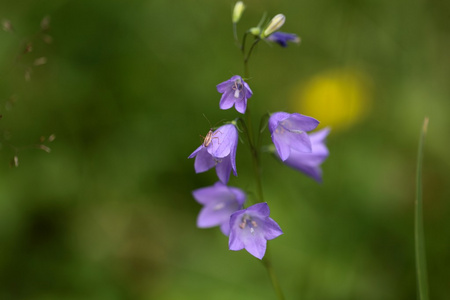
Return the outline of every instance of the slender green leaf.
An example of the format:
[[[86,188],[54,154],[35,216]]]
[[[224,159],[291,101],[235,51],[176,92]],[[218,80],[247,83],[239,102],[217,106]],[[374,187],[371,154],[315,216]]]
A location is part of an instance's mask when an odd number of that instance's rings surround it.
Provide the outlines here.
[[[428,125],[428,118],[425,118],[419,142],[418,156],[417,161],[416,188],[415,211],[415,246],[416,266],[418,290],[418,296],[419,300],[429,300],[427,272],[426,264],[425,243],[424,238],[423,215],[422,188],[422,169],[423,151],[423,147]]]
[[[270,115],[271,114],[268,113],[264,114],[261,118],[260,122],[259,131],[260,135],[262,132],[263,134],[263,132],[266,128],[268,124],[268,121],[270,117]]]

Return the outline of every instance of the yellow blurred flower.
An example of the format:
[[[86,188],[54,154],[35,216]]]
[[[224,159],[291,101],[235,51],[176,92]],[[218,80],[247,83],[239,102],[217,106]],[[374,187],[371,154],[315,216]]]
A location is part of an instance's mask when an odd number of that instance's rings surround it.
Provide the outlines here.
[[[371,93],[371,82],[368,75],[356,70],[346,69],[337,69],[335,70],[328,70],[313,77],[304,84],[303,82],[294,87],[291,102],[293,107],[293,111],[316,118],[321,122],[321,127],[327,126],[331,126],[334,130],[347,128],[364,118],[369,109]]]

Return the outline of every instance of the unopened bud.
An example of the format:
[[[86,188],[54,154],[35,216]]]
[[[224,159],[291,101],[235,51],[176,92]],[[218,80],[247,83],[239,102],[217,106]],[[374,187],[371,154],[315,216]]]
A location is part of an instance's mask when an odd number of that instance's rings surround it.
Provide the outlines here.
[[[239,22],[240,19],[242,15],[244,10],[245,10],[245,6],[243,2],[241,1],[237,1],[235,5],[233,11],[232,18],[232,22],[235,23]]]
[[[252,35],[257,36],[259,36],[261,33],[261,29],[258,27],[253,27],[249,29],[249,31]]]
[[[283,14],[279,14],[275,16],[274,16],[264,31],[261,37],[264,38],[268,37],[269,35],[278,30],[282,27],[284,23],[286,18],[285,17]]]

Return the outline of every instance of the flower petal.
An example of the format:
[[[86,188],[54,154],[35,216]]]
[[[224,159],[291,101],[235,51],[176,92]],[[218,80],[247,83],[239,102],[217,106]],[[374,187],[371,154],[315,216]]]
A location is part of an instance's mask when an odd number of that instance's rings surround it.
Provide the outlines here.
[[[322,182],[322,174],[321,165],[326,159],[329,155],[329,151],[325,144],[325,139],[329,132],[329,127],[316,132],[309,135],[311,143],[311,153],[300,152],[295,150],[292,150],[288,159],[284,161],[285,164],[306,174],[306,175],[311,177],[318,182]]]
[[[195,157],[199,151],[203,148],[203,145],[201,145],[191,154],[190,154],[189,158],[188,156],[189,159]]]
[[[319,121],[311,117],[302,115],[297,113],[292,113],[290,117],[280,122],[282,126],[291,131],[309,131],[313,130],[318,126],[319,122]]]
[[[244,244],[235,233],[231,230],[230,229],[229,240],[229,250],[238,251],[244,249]]]
[[[227,222],[223,222],[220,226],[220,228],[222,232],[225,236],[229,236],[230,232],[230,226],[229,221]]]
[[[267,244],[267,240],[262,237],[260,238],[247,239],[244,243],[245,245],[245,249],[251,254],[261,260],[263,257],[265,253]]]
[[[287,133],[283,135],[284,139],[284,141],[292,150],[296,150],[300,152],[308,152],[308,153],[312,151],[310,138],[309,137],[306,133],[307,132],[302,132],[300,133]]]
[[[330,132],[332,130],[328,127],[325,128],[320,130],[313,133],[309,134],[311,142],[311,143],[316,144],[322,143],[325,142],[326,138]]]
[[[221,83],[216,86],[217,90],[219,93],[223,93],[230,88],[231,84],[231,80],[226,80],[228,81],[225,81]]]
[[[197,226],[200,228],[207,228],[211,227],[218,226],[224,223],[229,223],[230,215],[241,208],[241,207],[232,197],[231,198],[225,199],[221,201],[214,201],[209,205],[205,205],[200,212],[197,219]]]
[[[204,147],[199,151],[198,151],[195,159],[194,166],[196,173],[199,173],[204,172],[210,169],[216,165],[216,161],[214,159],[207,151],[205,147]]]
[[[234,195],[236,200],[241,206],[245,203],[246,197],[246,195],[241,189],[232,187],[228,187],[228,188]]]
[[[231,191],[232,192],[234,193],[234,190],[229,190],[229,187],[228,187],[224,184],[220,182],[216,182],[213,186],[210,186],[197,189],[192,192],[193,196],[199,204],[205,205],[210,204],[213,198],[216,202],[221,201],[228,198]],[[244,196],[245,198],[245,193]]]
[[[249,99],[248,98],[252,97],[253,93],[248,84],[248,83],[242,80],[246,93],[245,91],[245,98]]]
[[[222,110],[230,109],[235,103],[236,99],[233,95],[233,94],[227,91],[225,91],[222,96],[220,101],[219,106]]]
[[[230,156],[228,156],[223,158],[222,158],[220,162],[216,165],[216,173],[220,181],[226,184],[228,183],[232,167],[231,164]]]
[[[255,214],[260,218],[268,217],[270,214],[270,209],[267,203],[265,202],[261,203],[258,203],[251,206],[247,208],[247,211],[252,212],[253,214],[257,213]]]
[[[200,212],[197,218],[197,227],[202,228],[207,228],[211,227],[218,226],[224,221],[224,212],[219,210],[215,210],[211,207],[205,206]],[[225,218],[227,217],[225,214]]]
[[[233,83],[237,80],[243,81],[242,77],[238,75],[235,75],[231,77],[229,81]]]
[[[235,103],[235,107],[238,112],[242,114],[245,114],[246,109],[247,105],[247,99],[245,98],[241,98],[243,99],[237,99]]]
[[[238,251],[244,249],[244,244],[240,238],[239,233],[238,231],[234,230],[239,224],[236,224],[239,222],[239,218],[242,216],[242,212],[246,210],[241,210],[236,212],[231,215],[229,224],[230,224],[229,245],[229,250]]]
[[[217,158],[222,158],[229,155],[232,149],[237,147],[238,138],[238,134],[237,130],[235,126],[231,124],[227,124],[218,128],[213,134],[212,140],[211,144],[207,148],[209,153]]]
[[[281,159],[284,161],[289,157],[290,153],[289,141],[288,141],[286,136],[274,133],[273,135],[272,133],[272,140]]]
[[[290,116],[290,114],[285,112],[278,112],[271,114],[271,115],[269,119],[269,129],[271,133],[272,134],[278,126],[278,123],[286,119]]]
[[[300,38],[295,34],[291,33],[287,33],[278,31],[276,32],[275,32],[265,39],[277,43],[283,47],[287,47],[287,43],[288,41],[296,43],[298,43],[300,42]]]
[[[265,225],[264,232],[264,236],[266,240],[271,240],[283,234],[283,233],[279,225],[272,219],[268,217],[265,222],[264,227]]]

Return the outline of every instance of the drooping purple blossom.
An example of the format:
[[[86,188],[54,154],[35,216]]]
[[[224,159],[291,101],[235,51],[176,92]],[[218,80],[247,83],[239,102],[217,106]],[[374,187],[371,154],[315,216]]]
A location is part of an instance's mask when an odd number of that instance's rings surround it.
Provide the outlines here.
[[[300,38],[295,34],[291,33],[287,33],[279,31],[272,33],[271,35],[266,38],[266,40],[277,43],[281,46],[283,47],[287,47],[288,44],[286,43],[291,42],[298,43],[300,42]]]
[[[306,132],[315,129],[319,123],[316,119],[296,113],[291,114],[284,112],[278,112],[272,114],[269,119],[269,129],[271,133],[272,140],[275,146],[281,160],[285,161],[291,153],[291,150],[295,150],[299,152],[311,152],[311,144],[310,139]]]
[[[240,189],[233,187],[226,186],[226,185],[219,181],[212,186],[201,188],[193,191],[193,196],[196,200],[196,201],[204,206],[199,213],[197,220],[197,226],[200,228],[206,228],[220,226],[221,231],[228,237],[230,230],[230,218],[231,214],[238,210],[242,209],[242,207],[245,201],[246,197],[245,193]]]
[[[325,160],[329,155],[328,149],[325,144],[326,138],[330,131],[329,127],[321,130],[308,135],[310,139],[312,151],[310,153],[300,152],[296,150],[291,150],[291,153],[287,160],[284,161],[285,164],[295,169],[300,171],[309,176],[318,182],[322,182],[322,171],[320,166]]]
[[[228,182],[230,175],[232,169],[234,174],[237,177],[236,164],[236,153],[238,141],[238,133],[236,127],[232,124],[227,124],[220,127],[213,132],[209,132],[205,140],[188,158],[195,158],[194,166],[196,173],[204,172],[216,166],[216,172],[219,179],[225,184]]]
[[[283,233],[280,227],[274,220],[269,217],[270,211],[269,206],[265,203],[259,203],[245,209],[237,211],[231,215],[230,222],[229,249],[236,251],[241,250],[245,248],[249,253],[258,258],[262,259],[266,251],[267,241],[277,237]]]
[[[247,100],[252,96],[252,92],[248,84],[239,76],[235,75],[228,80],[217,85],[217,91],[222,94],[222,96],[219,105],[222,110],[230,109],[234,105],[237,111],[245,115],[247,104]]]

